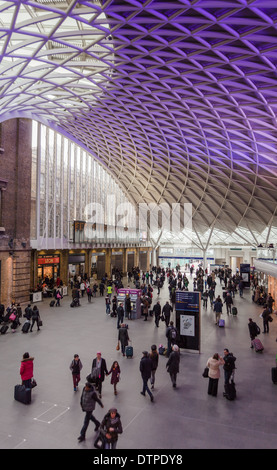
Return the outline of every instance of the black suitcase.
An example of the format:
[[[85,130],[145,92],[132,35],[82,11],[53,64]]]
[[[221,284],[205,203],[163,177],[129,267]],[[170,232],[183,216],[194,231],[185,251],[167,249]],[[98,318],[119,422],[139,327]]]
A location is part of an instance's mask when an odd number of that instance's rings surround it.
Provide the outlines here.
[[[232,383],[227,384],[224,386],[225,390],[224,396],[229,400],[234,400],[236,397],[236,391],[235,384],[231,382]]]
[[[272,367],[271,372],[272,378],[272,382],[275,384],[277,384],[277,367]]]
[[[22,327],[22,331],[23,333],[27,333],[29,331],[30,327],[30,323],[28,320],[27,323],[26,321]]]
[[[236,316],[237,314],[237,308],[236,307],[232,307],[232,315]]]
[[[51,306],[49,307],[53,307],[55,304],[55,300],[52,300],[49,305]]]
[[[31,402],[31,389],[29,388],[27,388],[23,385],[16,385],[14,388],[14,398],[15,400],[25,404],[30,404]]]
[[[7,331],[9,327],[7,326],[9,325],[5,325],[1,327],[0,332],[1,334],[5,334]]]
[[[131,357],[132,359],[133,355],[133,347],[130,345],[128,345],[127,347],[126,345],[125,352],[127,358]]]

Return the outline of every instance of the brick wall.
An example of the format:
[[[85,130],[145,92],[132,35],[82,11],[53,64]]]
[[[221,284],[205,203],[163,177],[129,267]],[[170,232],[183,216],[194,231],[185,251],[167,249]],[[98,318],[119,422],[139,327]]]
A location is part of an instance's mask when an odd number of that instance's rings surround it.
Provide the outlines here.
[[[30,222],[31,200],[31,157],[32,127],[31,120],[25,119],[12,119],[1,124],[0,141],[0,147],[5,150],[0,156],[0,184],[3,180],[6,185],[6,189],[2,191],[2,220],[1,225],[6,231],[0,231],[1,291],[0,292],[0,301],[6,306],[12,301],[23,303],[28,302],[29,298],[30,284],[30,265],[31,261],[30,250]]]

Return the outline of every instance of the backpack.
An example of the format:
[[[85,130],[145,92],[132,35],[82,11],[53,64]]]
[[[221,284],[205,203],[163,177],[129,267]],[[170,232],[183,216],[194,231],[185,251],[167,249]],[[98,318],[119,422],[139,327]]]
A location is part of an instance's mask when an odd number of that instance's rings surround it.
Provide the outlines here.
[[[177,332],[175,328],[174,327],[172,328],[171,329],[169,333],[169,336],[171,340],[175,340],[177,336]]]

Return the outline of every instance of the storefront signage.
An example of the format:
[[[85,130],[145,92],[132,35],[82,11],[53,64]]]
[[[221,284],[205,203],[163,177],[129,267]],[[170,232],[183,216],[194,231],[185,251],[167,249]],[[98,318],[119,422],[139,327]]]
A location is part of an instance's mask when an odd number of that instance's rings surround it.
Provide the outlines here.
[[[59,264],[60,262],[60,258],[58,257],[45,257],[41,258],[38,258],[38,265],[45,264]]]

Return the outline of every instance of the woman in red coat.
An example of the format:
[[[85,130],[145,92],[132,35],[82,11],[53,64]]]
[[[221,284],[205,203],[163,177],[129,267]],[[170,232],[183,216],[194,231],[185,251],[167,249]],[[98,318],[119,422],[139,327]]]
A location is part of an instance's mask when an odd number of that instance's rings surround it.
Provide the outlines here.
[[[20,373],[22,381],[22,385],[25,385],[26,388],[31,388],[31,381],[33,377],[33,364],[34,358],[29,356],[29,352],[25,352],[27,353],[24,353],[23,358],[21,362]]]

